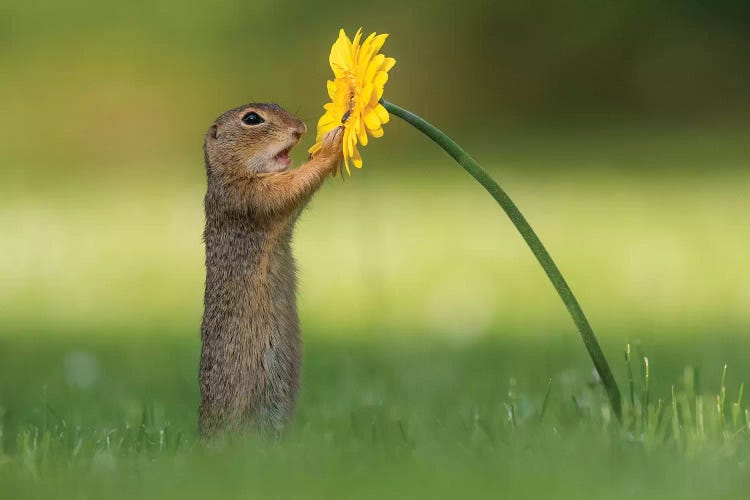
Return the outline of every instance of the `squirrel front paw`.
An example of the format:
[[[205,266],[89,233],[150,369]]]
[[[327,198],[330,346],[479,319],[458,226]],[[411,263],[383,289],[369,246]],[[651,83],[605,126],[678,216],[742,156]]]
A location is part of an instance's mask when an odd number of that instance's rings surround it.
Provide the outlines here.
[[[323,138],[320,152],[315,156],[321,157],[328,161],[332,171],[332,175],[336,177],[340,165],[343,160],[343,145],[344,127],[340,126],[326,133]]]
[[[343,155],[342,142],[343,144],[344,126],[340,126],[327,132],[323,138],[320,153],[322,156],[336,158]]]

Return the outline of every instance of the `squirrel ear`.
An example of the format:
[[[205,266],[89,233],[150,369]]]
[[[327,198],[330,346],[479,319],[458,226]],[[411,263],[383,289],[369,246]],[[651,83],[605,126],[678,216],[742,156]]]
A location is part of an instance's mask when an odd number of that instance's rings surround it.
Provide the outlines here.
[[[218,128],[216,124],[214,124],[209,128],[208,135],[208,136],[214,139],[218,139]]]

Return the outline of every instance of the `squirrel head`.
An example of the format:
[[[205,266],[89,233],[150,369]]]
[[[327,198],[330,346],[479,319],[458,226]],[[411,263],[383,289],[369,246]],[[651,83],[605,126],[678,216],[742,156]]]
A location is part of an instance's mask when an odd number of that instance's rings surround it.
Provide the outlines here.
[[[304,123],[278,105],[271,103],[251,103],[228,111],[219,116],[207,132],[204,145],[206,162],[209,176],[217,176],[229,179],[252,173],[256,174],[285,171],[291,167],[291,160],[288,155],[291,148],[295,146],[306,131],[306,127]]]

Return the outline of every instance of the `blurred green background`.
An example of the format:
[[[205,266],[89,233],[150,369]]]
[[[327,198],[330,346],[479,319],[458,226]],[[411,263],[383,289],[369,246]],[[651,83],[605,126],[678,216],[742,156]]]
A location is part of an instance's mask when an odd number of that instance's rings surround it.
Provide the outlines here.
[[[700,365],[715,383],[722,363],[730,362],[736,380],[750,380],[748,336],[750,321],[750,164],[750,3],[740,0],[698,1],[416,1],[410,2],[174,1],[68,2],[0,2],[0,415],[5,411],[7,453],[15,451],[14,436],[28,424],[42,422],[44,404],[84,425],[114,424],[137,416],[140,401],[157,400],[157,411],[194,437],[198,343],[203,288],[202,137],[212,120],[226,109],[251,101],[275,101],[304,119],[312,130],[326,100],[327,56],[339,28],[391,33],[383,51],[398,60],[386,88],[386,97],[439,125],[489,169],[529,218],[575,292],[621,377],[621,349],[629,340],[657,354],[665,392],[686,363]],[[453,391],[458,376],[482,377],[465,401],[506,390],[509,376],[540,392],[546,381],[572,369],[582,381],[590,372],[590,364],[567,313],[526,246],[490,197],[443,153],[415,131],[394,118],[382,138],[363,148],[364,169],[326,183],[298,224],[295,245],[300,271],[300,311],[308,350],[301,416],[304,422],[323,400],[345,413],[350,406],[395,398],[407,414],[417,391]],[[361,361],[366,367],[341,399],[336,382]],[[292,156],[300,163],[314,137],[310,132]],[[425,402],[419,415],[434,415]]]
[[[1,172],[0,225],[2,330],[40,324],[40,330],[178,321],[188,339],[197,333],[202,291],[202,134],[221,111],[247,101],[276,101],[314,126],[326,97],[327,53],[339,27],[391,33],[384,51],[398,60],[386,96],[440,125],[497,176],[537,228],[602,335],[645,327],[655,335],[671,329],[747,324],[750,309],[750,275],[745,257],[748,240],[748,137],[750,118],[750,9],[746,2],[528,2],[380,2],[373,4],[270,2],[96,2],[82,1],[6,3],[0,9]],[[297,251],[301,264],[301,307],[306,324],[351,336],[367,326],[400,333],[467,335],[487,333],[493,325],[508,325],[505,330],[544,335],[549,327],[569,326],[561,305],[517,234],[485,193],[437,148],[396,119],[381,139],[365,149],[366,166],[347,182],[332,181],[315,200],[298,229]],[[302,162],[312,133],[293,155]]]

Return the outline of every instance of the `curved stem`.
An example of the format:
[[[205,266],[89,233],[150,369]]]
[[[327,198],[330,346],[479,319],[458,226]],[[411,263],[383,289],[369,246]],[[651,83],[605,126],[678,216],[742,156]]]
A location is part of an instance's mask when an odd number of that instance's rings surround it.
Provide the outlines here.
[[[440,146],[486,189],[508,216],[528,245],[549,278],[572,318],[606,390],[612,409],[619,420],[621,420],[621,403],[619,390],[606,358],[586,317],[574,295],[553,260],[540,240],[513,201],[489,174],[467,153],[456,143],[440,130],[418,116],[392,103],[380,100],[384,107],[391,113],[403,119],[425,134]]]

